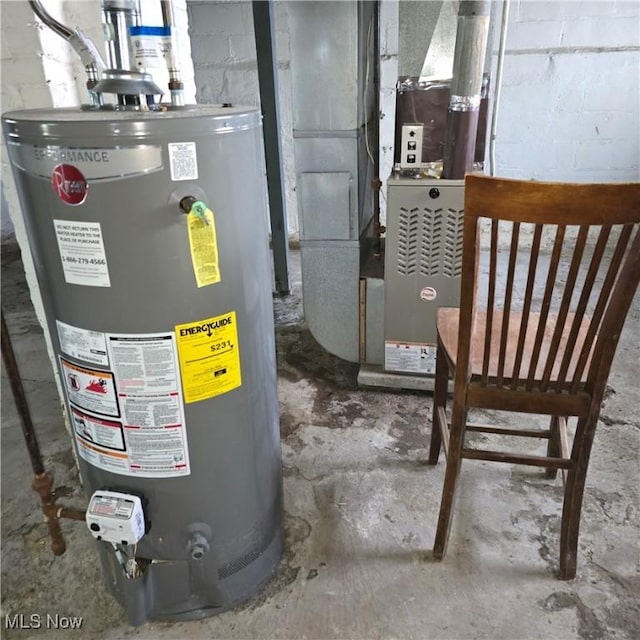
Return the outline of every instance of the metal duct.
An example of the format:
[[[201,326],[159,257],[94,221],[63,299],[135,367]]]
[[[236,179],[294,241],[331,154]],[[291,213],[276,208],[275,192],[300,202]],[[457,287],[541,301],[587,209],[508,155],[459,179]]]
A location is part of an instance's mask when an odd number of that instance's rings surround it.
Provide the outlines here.
[[[490,19],[490,2],[486,0],[462,0],[459,8],[453,75],[448,113],[444,160],[443,177],[449,179],[463,179],[466,172],[472,169],[480,103],[484,62]]]

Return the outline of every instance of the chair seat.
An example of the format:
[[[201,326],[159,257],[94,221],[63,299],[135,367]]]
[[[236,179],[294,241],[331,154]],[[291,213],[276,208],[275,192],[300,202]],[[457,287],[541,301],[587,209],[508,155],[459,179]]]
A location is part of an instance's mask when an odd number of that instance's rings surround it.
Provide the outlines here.
[[[459,323],[460,313],[459,308],[440,308],[437,312],[437,329],[443,347],[451,363],[454,367],[457,360]],[[473,327],[471,351],[471,370],[473,378],[481,377],[483,369],[483,348],[487,317],[486,311],[478,309]],[[513,380],[518,334],[523,314],[511,312],[510,316],[503,376],[505,384]],[[503,312],[496,310],[493,317],[491,336],[491,348],[488,371],[489,379],[495,379],[498,374],[500,340],[502,330]],[[543,376],[545,364],[557,322],[557,315],[549,314],[546,323],[535,379],[540,380]],[[576,314],[568,314],[563,328],[563,332],[550,379],[551,383],[557,381],[570,330]],[[522,362],[528,363],[531,358],[539,322],[539,313],[530,313],[523,354]],[[582,349],[590,323],[589,319],[584,316],[578,333],[572,359],[565,379],[572,382],[578,357]],[[519,383],[528,379],[528,370],[522,366],[517,376]],[[591,356],[590,355],[581,377],[583,383],[586,379],[586,374]]]

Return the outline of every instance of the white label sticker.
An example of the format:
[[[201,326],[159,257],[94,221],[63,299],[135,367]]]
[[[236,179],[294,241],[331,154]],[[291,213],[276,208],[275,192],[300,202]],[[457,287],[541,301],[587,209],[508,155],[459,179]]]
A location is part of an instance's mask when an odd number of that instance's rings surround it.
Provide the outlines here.
[[[141,68],[153,68],[164,67],[165,63],[164,51],[166,47],[166,37],[159,35],[137,35],[132,38],[132,44],[136,65]]]
[[[120,416],[115,390],[113,373],[88,369],[73,364],[60,357],[66,391],[70,403],[80,408],[99,414],[116,417]]]
[[[125,499],[108,495],[94,495],[91,501],[89,511],[92,515],[107,516],[124,519],[128,519],[132,516],[135,504],[132,500]]]
[[[109,349],[120,394],[141,393],[147,394],[170,393],[179,389],[177,360],[175,354],[175,344],[174,333],[159,335],[150,335],[130,334],[122,335],[108,334]]]
[[[110,281],[100,223],[94,222],[80,222],[60,220],[53,220],[65,279],[68,284],[102,287],[110,287]]]
[[[168,477],[189,475],[190,471],[186,431],[176,345],[174,332],[159,334],[107,334],[107,346],[116,381],[118,400],[122,415],[127,453],[127,470],[119,472],[129,476],[152,477]]]
[[[121,452],[125,450],[124,434],[122,425],[120,422],[98,418],[90,415],[72,407],[71,412],[73,426],[76,436],[91,444],[97,445]]]
[[[88,463],[93,466],[116,474],[129,475],[129,455],[125,452],[120,452],[104,448],[96,445],[81,437],[76,434],[76,442],[79,456],[83,458]]]
[[[391,341],[385,341],[385,369],[389,371],[393,371],[423,375],[435,373],[435,365],[436,347],[431,345],[416,343],[411,343]]]
[[[62,352],[71,357],[94,364],[105,366],[109,365],[106,347],[105,337],[103,333],[75,327],[57,320],[56,323],[59,340]]]
[[[171,178],[173,181],[190,180],[198,180],[198,174],[197,155],[195,142],[182,142],[180,143],[169,143],[168,146],[170,165]]]

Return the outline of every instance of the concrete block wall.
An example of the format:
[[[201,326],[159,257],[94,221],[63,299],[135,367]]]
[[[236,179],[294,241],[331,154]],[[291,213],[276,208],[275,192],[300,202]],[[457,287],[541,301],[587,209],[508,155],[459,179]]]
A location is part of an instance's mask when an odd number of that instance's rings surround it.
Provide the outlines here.
[[[197,90],[198,103],[220,104],[226,102],[255,106],[260,106],[260,99],[251,1],[187,0],[189,16],[191,44]],[[293,239],[298,239],[299,233],[296,187],[296,177],[293,138],[292,87],[290,64],[290,47],[287,2],[275,2],[274,21],[278,70],[279,110],[282,141],[282,159],[284,178],[286,215],[289,235]]]
[[[503,89],[498,124],[496,175],[529,179],[587,182],[639,180],[640,148],[640,2],[624,0],[577,2],[562,0],[552,1],[512,0],[504,66]],[[494,69],[499,33],[495,30]]]

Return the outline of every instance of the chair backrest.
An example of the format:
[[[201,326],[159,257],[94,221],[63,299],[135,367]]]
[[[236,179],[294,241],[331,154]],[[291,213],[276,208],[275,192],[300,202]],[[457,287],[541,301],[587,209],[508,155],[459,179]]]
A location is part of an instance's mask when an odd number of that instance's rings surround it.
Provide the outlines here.
[[[469,381],[471,359],[482,357],[480,385],[521,391],[575,393],[582,389],[592,394],[598,388],[604,389],[619,336],[640,279],[640,183],[600,184],[561,184],[493,178],[471,173],[465,180],[464,238],[457,371]],[[481,345],[481,353],[471,353],[472,344]]]

